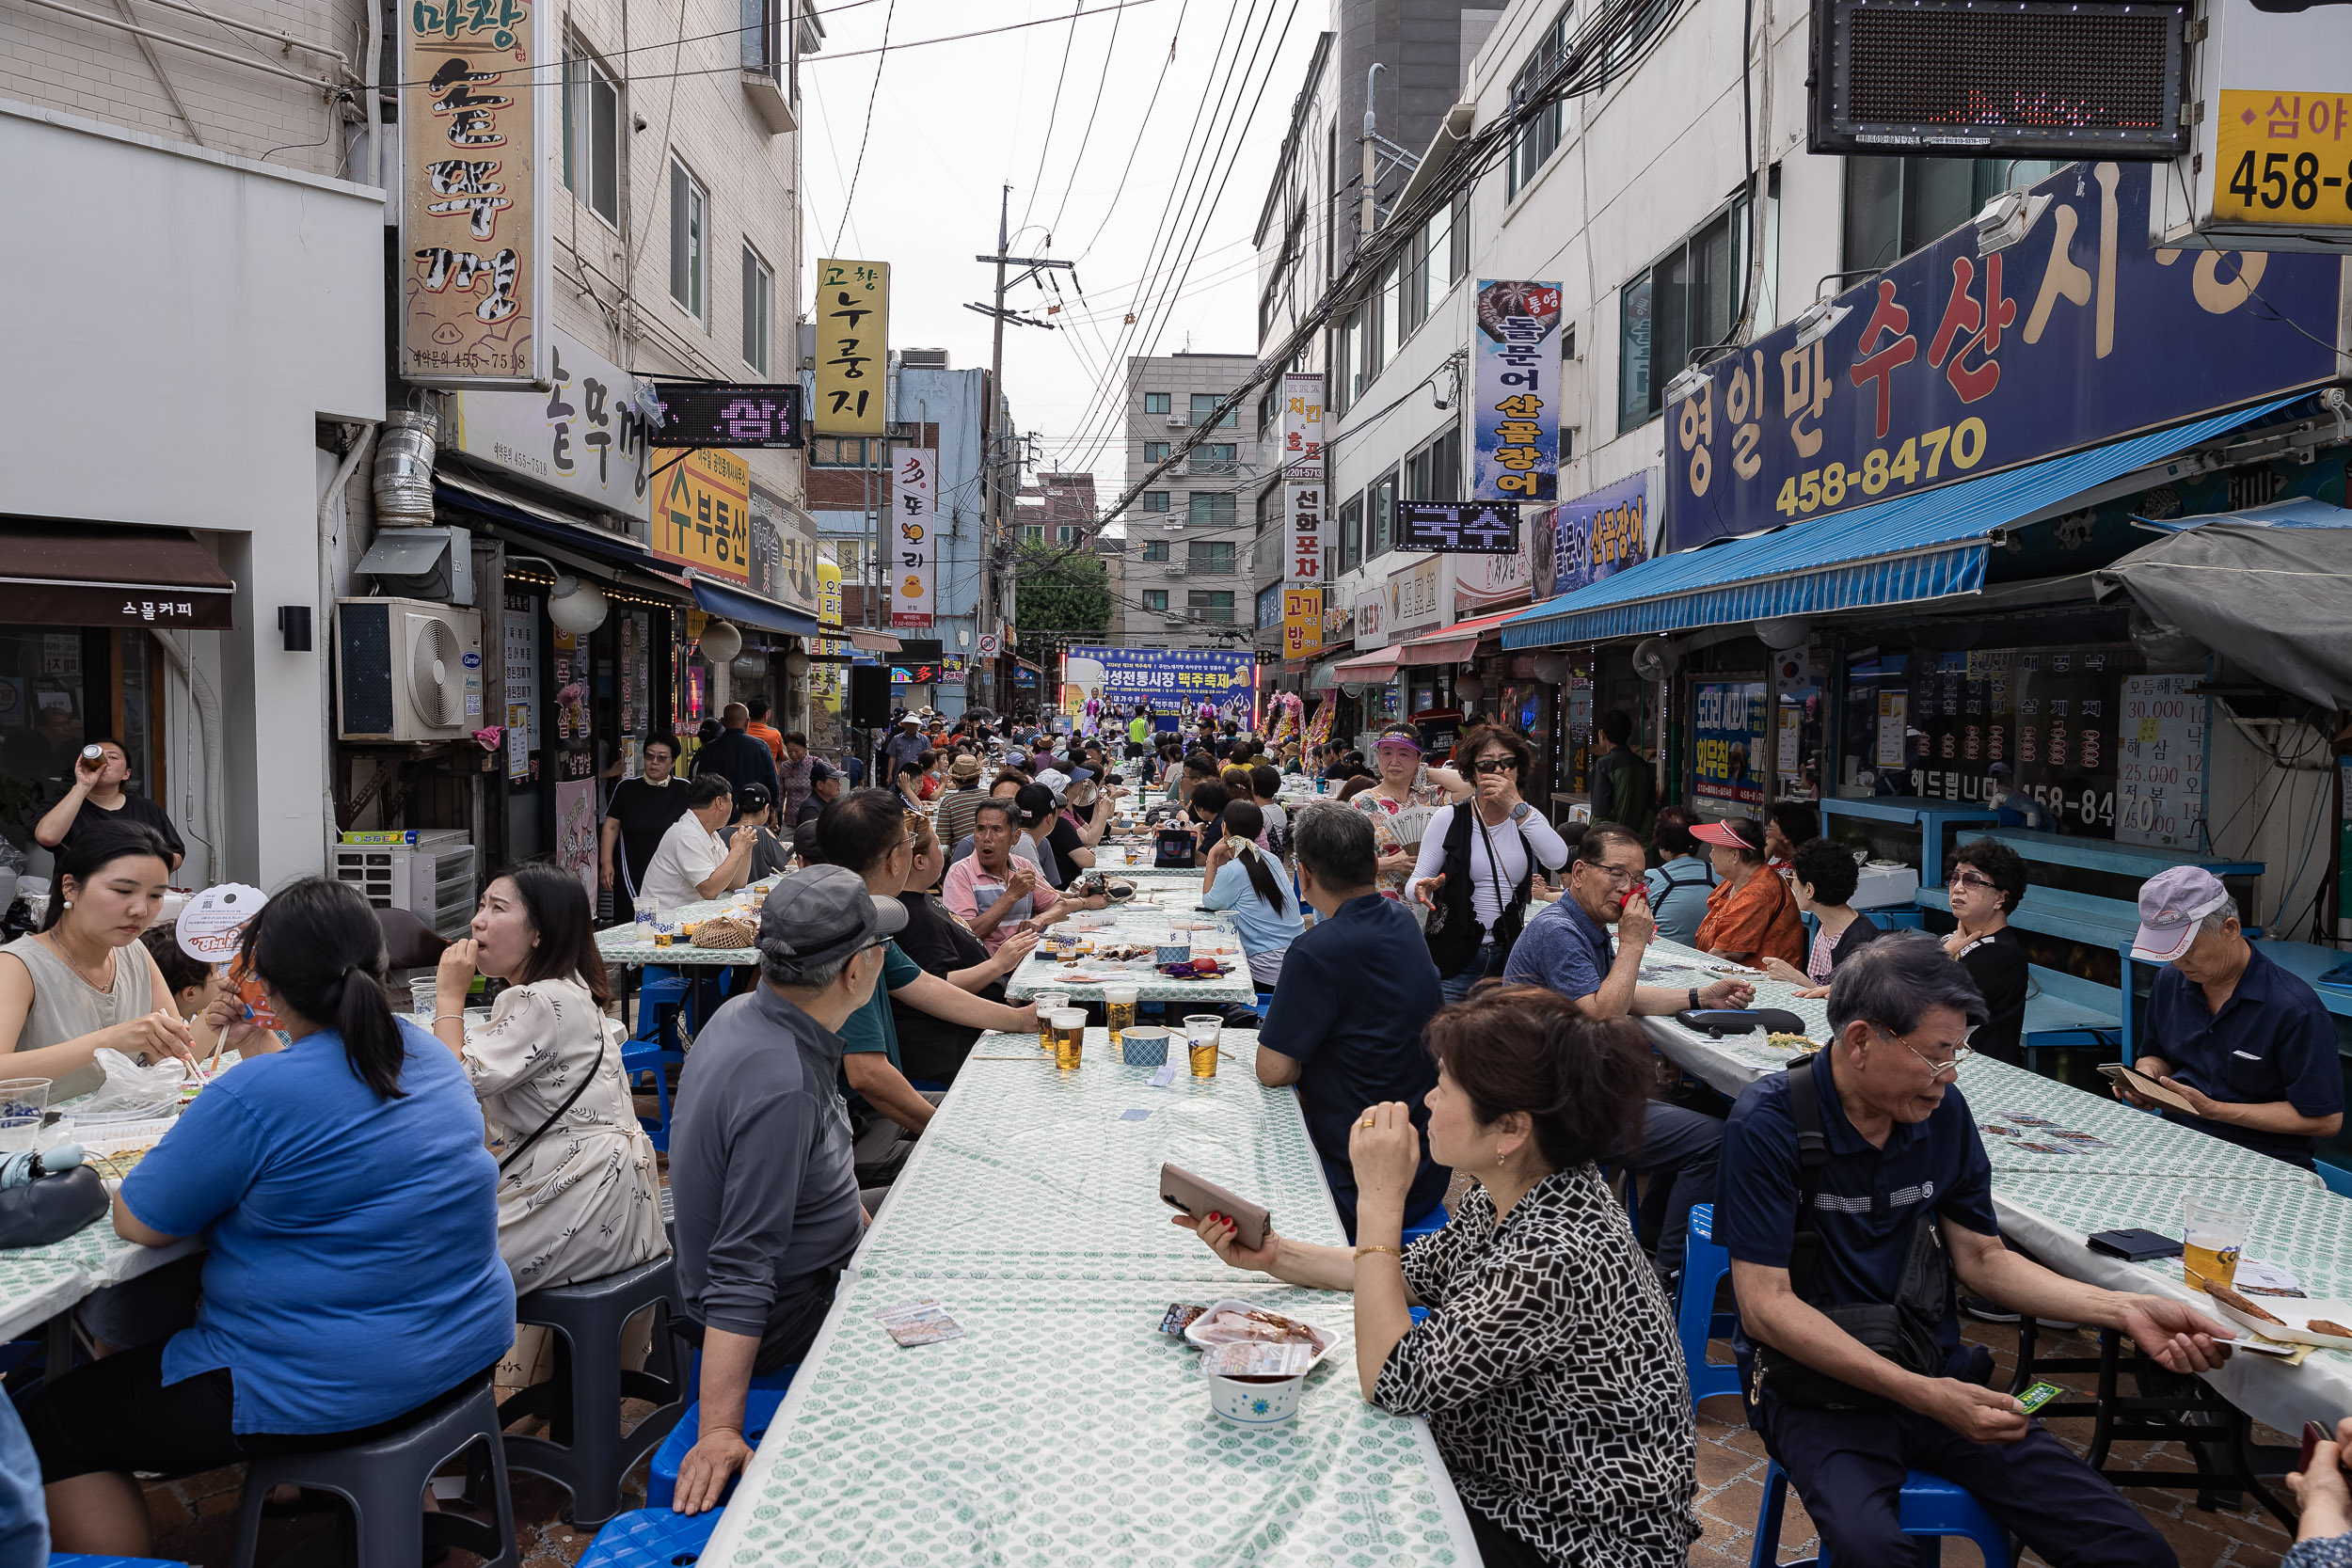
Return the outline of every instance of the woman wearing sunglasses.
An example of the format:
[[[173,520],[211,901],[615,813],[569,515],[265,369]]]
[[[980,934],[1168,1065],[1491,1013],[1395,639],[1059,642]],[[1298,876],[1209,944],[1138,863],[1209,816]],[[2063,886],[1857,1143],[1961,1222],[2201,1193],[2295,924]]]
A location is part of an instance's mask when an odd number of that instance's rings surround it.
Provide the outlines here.
[[[2028,989],[2028,961],[2017,932],[2008,925],[2007,915],[2015,909],[2029,885],[2026,863],[2013,847],[1996,839],[1982,838],[1961,847],[1950,858],[1947,884],[1956,928],[1942,939],[1945,951],[1967,970],[1984,997],[1988,1017],[1970,1039],[1975,1049],[2013,1065],[2024,1065],[2021,1038],[2022,1020]]]
[[[1472,800],[1443,806],[1431,817],[1414,865],[1413,901],[1428,909],[1428,939],[1449,1004],[1461,1000],[1479,980],[1502,974],[1524,921],[1537,863],[1554,871],[1567,863],[1568,847],[1557,831],[1520,796],[1520,782],[1534,763],[1533,750],[1524,738],[1500,726],[1477,726],[1463,737],[1454,753],[1472,780]]]

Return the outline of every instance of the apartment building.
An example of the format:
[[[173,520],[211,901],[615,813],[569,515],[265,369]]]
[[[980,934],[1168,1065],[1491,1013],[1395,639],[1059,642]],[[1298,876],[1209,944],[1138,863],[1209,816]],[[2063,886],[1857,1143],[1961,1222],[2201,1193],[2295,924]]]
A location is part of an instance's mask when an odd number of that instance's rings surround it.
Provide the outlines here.
[[[1182,462],[1145,489],[1126,515],[1122,597],[1115,610],[1114,640],[1127,646],[1151,648],[1230,646],[1253,640],[1255,589],[1249,553],[1254,540],[1256,498],[1267,472],[1245,424],[1245,412],[1238,409],[1226,413]],[[1249,355],[1181,353],[1128,358],[1124,394],[1125,483],[1136,484],[1211,417],[1217,404],[1251,374],[1257,360]]]

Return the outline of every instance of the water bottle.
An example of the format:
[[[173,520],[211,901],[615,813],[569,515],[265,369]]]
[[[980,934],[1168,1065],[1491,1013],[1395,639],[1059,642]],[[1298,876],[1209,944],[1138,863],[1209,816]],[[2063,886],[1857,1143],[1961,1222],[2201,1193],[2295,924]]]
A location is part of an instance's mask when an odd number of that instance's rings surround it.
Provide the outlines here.
[[[0,1191],[27,1186],[45,1176],[72,1169],[83,1164],[84,1154],[80,1144],[60,1144],[49,1150],[26,1150],[9,1156],[0,1163]]]

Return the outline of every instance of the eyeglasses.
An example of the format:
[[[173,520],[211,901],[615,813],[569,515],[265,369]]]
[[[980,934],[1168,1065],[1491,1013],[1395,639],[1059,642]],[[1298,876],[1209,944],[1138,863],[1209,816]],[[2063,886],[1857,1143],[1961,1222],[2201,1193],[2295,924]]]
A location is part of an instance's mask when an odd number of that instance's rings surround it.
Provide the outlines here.
[[[1990,891],[1996,885],[1988,879],[1963,871],[1954,871],[1947,879],[1947,887],[1966,887]]]
[[[1474,771],[1483,774],[1493,774],[1506,772],[1516,772],[1519,765],[1516,758],[1506,756],[1483,759],[1473,764]]]
[[[1578,864],[1597,872],[1608,878],[1612,887],[1620,890],[1628,888],[1644,879],[1643,872],[1631,872],[1597,861],[1578,861]]]
[[[1901,1035],[1879,1021],[1869,1020],[1871,1025],[1900,1045],[1924,1066],[1929,1069],[1931,1081],[1941,1078],[1948,1072],[1956,1082],[1960,1065],[1975,1053],[1973,1047],[1963,1044],[1951,1047],[1952,1053],[1948,1060],[1937,1062],[1922,1054]]]

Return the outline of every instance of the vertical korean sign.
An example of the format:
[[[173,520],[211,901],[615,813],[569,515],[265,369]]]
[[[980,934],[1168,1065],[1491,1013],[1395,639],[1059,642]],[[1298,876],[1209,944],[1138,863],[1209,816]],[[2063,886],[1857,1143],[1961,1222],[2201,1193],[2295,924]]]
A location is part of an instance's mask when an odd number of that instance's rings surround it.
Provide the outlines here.
[[[1556,499],[1560,372],[1558,336],[1562,323],[1562,292],[1557,284],[1534,281],[1480,281],[1476,307],[1474,438],[1474,476],[1471,499],[1549,501]]]
[[[1322,644],[1323,601],[1321,589],[1283,587],[1282,599],[1283,653],[1287,659],[1310,658],[1320,651]]]
[[[927,629],[932,626],[935,554],[932,525],[936,496],[936,449],[904,449],[896,453],[893,471],[892,602],[891,625],[895,627]]]
[[[835,436],[884,436],[887,429],[886,371],[889,271],[887,263],[844,260],[819,260],[815,311],[817,348],[815,371],[816,405],[809,418],[813,430]]]
[[[548,0],[413,0],[394,11],[400,22],[402,175],[399,374],[405,379],[439,386],[531,386],[548,378],[549,247],[545,230],[554,149],[549,128],[559,78],[542,18]]]
[[[1323,378],[1319,372],[1284,372],[1282,391],[1282,460],[1285,490],[1285,561],[1283,578],[1286,583],[1319,583],[1323,575],[1324,467],[1321,450],[1324,437]]]

